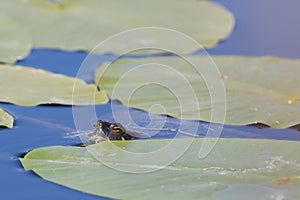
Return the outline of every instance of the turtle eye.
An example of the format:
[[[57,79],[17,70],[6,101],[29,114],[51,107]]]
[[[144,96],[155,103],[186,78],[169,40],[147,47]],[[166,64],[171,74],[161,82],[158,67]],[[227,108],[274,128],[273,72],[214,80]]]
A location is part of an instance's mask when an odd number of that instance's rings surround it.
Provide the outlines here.
[[[112,133],[116,135],[121,135],[123,132],[122,128],[116,125],[112,126]]]

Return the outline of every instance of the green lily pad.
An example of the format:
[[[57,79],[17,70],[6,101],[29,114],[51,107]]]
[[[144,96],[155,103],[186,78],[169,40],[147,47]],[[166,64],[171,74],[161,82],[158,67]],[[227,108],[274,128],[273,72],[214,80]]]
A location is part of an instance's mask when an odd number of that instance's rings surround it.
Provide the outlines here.
[[[243,139],[220,139],[214,149],[203,159],[199,159],[197,155],[204,140],[199,138],[194,140],[188,139],[140,140],[126,141],[104,142],[89,146],[87,148],[60,146],[41,148],[31,151],[21,160],[23,167],[27,170],[32,170],[44,179],[84,192],[97,195],[120,199],[215,199],[219,200],[230,199],[281,199],[300,199],[299,189],[300,183],[299,177],[300,173],[300,158],[296,152],[300,152],[300,143],[289,141]],[[165,165],[165,161],[174,155],[178,156],[169,165]],[[192,142],[181,157],[183,145]],[[152,172],[140,173],[144,170],[148,172],[149,168]]]
[[[13,63],[18,60],[24,58],[30,52],[31,48],[31,39],[26,29],[21,26],[11,19],[2,15],[0,15],[0,27],[1,25],[0,34],[0,62],[9,63]]]
[[[297,84],[300,72],[300,59],[286,59],[268,56],[264,57],[220,56],[212,56],[212,61],[210,57],[202,56],[190,56],[183,59],[177,57],[165,56],[150,58],[117,60],[108,66],[107,63],[102,64],[98,69],[95,75],[95,81],[103,91],[104,89],[112,99],[118,99],[124,104],[128,106],[145,110],[151,112],[161,114],[167,114],[172,116],[189,120],[201,120],[236,125],[243,125],[261,122],[275,128],[286,128],[300,123],[300,85]]]
[[[14,121],[14,117],[4,110],[0,108],[0,126],[4,126],[10,128],[14,127],[13,126]]]
[[[159,27],[176,30],[188,35],[196,40],[205,47],[212,47],[225,38],[231,33],[234,25],[234,18],[232,14],[223,7],[214,3],[206,1],[186,0],[187,1],[175,0],[161,1],[157,0],[147,1],[134,0],[126,1],[119,1],[113,0],[109,1],[89,0],[84,1],[78,0],[57,0],[53,1],[35,0],[25,1],[12,0],[8,1],[1,1],[0,6],[0,12],[5,14],[11,17],[28,28],[32,36],[34,45],[36,47],[59,48],[73,50],[92,50],[101,42],[111,36],[120,32],[134,28],[153,27]],[[162,43],[176,43],[177,38],[171,38],[166,35],[158,40],[154,37],[161,34],[156,35],[150,40],[148,39],[154,32],[147,32],[140,35],[141,39],[137,39],[135,34],[129,39],[121,38],[121,44],[119,40],[109,44],[109,49],[100,48],[95,52],[109,52],[119,53],[129,48],[133,44],[141,47],[145,47],[145,37],[152,47],[160,47]],[[190,47],[182,43],[181,48],[189,52],[195,50],[194,46]]]
[[[32,106],[40,104],[53,104],[76,105],[98,104],[105,103],[109,100],[104,92],[99,92],[94,84],[88,85],[82,80],[42,70],[28,67],[0,65],[0,77],[1,75],[0,84],[0,101],[3,102],[12,103],[25,106]]]

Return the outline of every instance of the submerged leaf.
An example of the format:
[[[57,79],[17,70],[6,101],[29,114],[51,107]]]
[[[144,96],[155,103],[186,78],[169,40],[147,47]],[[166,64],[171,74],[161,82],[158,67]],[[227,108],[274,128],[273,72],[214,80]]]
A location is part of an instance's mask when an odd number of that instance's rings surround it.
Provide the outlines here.
[[[300,152],[300,143],[288,141],[241,139],[220,139],[215,147],[205,159],[199,159],[197,155],[204,139],[177,139],[173,140],[165,139],[163,140],[144,140],[126,141],[104,142],[89,146],[87,148],[59,146],[36,149],[30,152],[21,160],[23,167],[27,170],[32,170],[45,179],[83,192],[120,199],[219,199],[247,199],[276,199],[280,197],[286,199],[300,199],[299,185],[300,165],[300,159],[296,152]],[[177,154],[186,142],[193,142],[180,158],[167,166],[163,165],[164,161]],[[139,172],[141,170],[158,169],[149,173],[132,173],[124,172],[117,169],[122,169]],[[277,185],[277,180],[289,179],[288,184]],[[160,153],[166,149],[170,150],[169,154]],[[116,154],[115,148],[120,148],[120,152]],[[157,157],[151,156],[152,153],[158,153]]]
[[[106,94],[98,91],[95,85],[88,85],[82,80],[42,70],[28,67],[0,65],[0,101],[26,106],[32,106],[40,104],[53,104],[76,105],[98,104],[105,103],[108,101]]]
[[[0,126],[4,126],[10,128],[14,127],[13,126],[14,121],[14,117],[4,110],[0,108]]]
[[[173,0],[161,1],[157,0],[147,1],[133,0],[125,1],[109,0],[111,1],[99,0],[62,0],[52,1],[32,0],[28,1],[10,0],[10,1],[0,1],[0,12],[4,13],[13,18],[29,30],[32,36],[35,47],[60,48],[74,50],[92,50],[101,42],[111,36],[120,32],[134,28],[151,27],[159,27],[176,30],[188,35],[205,47],[211,47],[215,46],[217,42],[227,37],[232,31],[234,24],[234,19],[231,13],[224,8],[214,3],[206,1],[187,0],[183,1],[179,0]],[[109,44],[109,49],[99,49],[95,51],[102,52],[109,52],[119,53],[135,44],[140,47],[145,46],[145,43],[155,47],[161,47],[161,43],[176,43],[178,38],[168,38],[168,35],[164,35],[163,40],[158,40],[148,32],[141,35],[141,38],[133,37],[130,39],[123,39]],[[187,52],[195,51],[194,47],[187,46],[183,42],[180,47]]]
[[[191,120],[201,120],[236,125],[242,125],[260,122],[275,128],[284,128],[295,125],[300,123],[300,86],[298,82],[300,71],[300,60],[296,59],[286,59],[267,56],[263,57],[219,56],[205,57],[207,56],[189,56],[184,59],[177,57],[166,56],[162,57],[135,59],[130,59],[118,60],[107,67],[107,63],[103,64],[99,67],[95,77],[96,82],[102,90],[106,91],[112,99],[118,99],[127,106],[133,107],[160,114],[167,114],[176,117]],[[223,120],[226,112],[225,122]]]
[[[30,52],[31,48],[31,39],[25,27],[22,28],[21,26],[11,19],[8,18],[2,15],[0,15],[0,28],[1,26],[0,33],[0,62],[9,63],[14,63],[16,60],[24,58]]]

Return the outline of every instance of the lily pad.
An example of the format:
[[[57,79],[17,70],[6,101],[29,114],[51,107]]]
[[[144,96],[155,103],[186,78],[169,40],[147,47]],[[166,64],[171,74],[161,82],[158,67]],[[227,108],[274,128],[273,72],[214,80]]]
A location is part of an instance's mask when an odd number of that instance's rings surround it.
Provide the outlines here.
[[[0,108],[0,126],[4,126],[10,128],[14,127],[13,126],[14,121],[14,117],[4,110]]]
[[[109,65],[106,62],[99,67],[95,75],[96,82],[102,90],[105,90],[112,99],[118,99],[125,105],[154,113],[172,115],[170,116],[191,120],[201,120],[236,125],[242,125],[256,123],[260,122],[275,128],[286,128],[300,123],[300,85],[297,84],[300,71],[300,59],[286,59],[268,56],[264,57],[222,56],[189,56],[184,59],[179,57],[168,56],[160,57],[136,59],[128,59],[118,60]]]
[[[232,14],[223,7],[215,3],[204,1],[188,0],[184,1],[178,0],[159,1],[159,0],[146,1],[134,0],[126,1],[85,0],[87,1],[75,0],[32,0],[28,1],[13,0],[9,1],[1,1],[0,6],[0,12],[5,14],[11,17],[29,29],[33,39],[34,47],[58,48],[72,50],[92,50],[101,42],[111,36],[120,32],[135,28],[152,27],[159,27],[176,30],[186,34],[196,40],[205,47],[213,47],[221,40],[225,39],[232,31],[234,24],[234,18]],[[95,52],[109,52],[119,53],[130,47],[133,43],[140,47],[145,47],[145,37],[148,43],[155,47],[160,47],[162,43],[175,43],[177,38],[169,38],[165,35],[163,40],[153,37],[152,40],[148,40],[149,36],[153,32],[146,32],[141,34],[139,39],[133,37],[119,41],[119,40],[109,44],[109,49],[100,48]],[[190,52],[195,50],[193,45],[192,48],[181,43],[181,49]]]
[[[53,104],[76,105],[80,105],[97,104],[106,103],[108,99],[105,93],[97,90],[96,86],[92,84],[88,85],[82,80],[58,74],[56,74],[43,70],[21,66],[14,66],[0,65],[0,77],[1,75],[0,84],[0,101],[3,102],[12,103],[25,106],[32,106],[40,104]]]
[[[18,60],[24,58],[30,52],[31,48],[31,39],[26,29],[21,26],[13,20],[9,18],[2,15],[0,15],[0,27],[1,25],[0,34],[0,62],[9,63],[13,63]]]
[[[199,159],[197,155],[204,140],[199,138],[194,140],[186,139],[143,140],[104,142],[89,146],[87,148],[60,146],[41,148],[31,151],[21,160],[23,167],[27,170],[32,170],[44,179],[84,192],[97,195],[120,199],[215,199],[219,200],[228,199],[266,199],[300,199],[299,189],[300,183],[299,177],[300,173],[300,159],[296,152],[300,151],[300,142],[268,140],[244,139],[220,139],[214,149],[203,159]],[[162,163],[171,156],[176,155],[182,148],[182,143],[193,142],[181,157],[168,165]],[[152,173],[133,173],[142,170],[152,169]],[[160,153],[166,148],[169,150],[169,154]],[[156,157],[152,156],[153,152],[161,155]],[[114,151],[118,147],[121,151]],[[132,172],[126,172],[127,168]]]

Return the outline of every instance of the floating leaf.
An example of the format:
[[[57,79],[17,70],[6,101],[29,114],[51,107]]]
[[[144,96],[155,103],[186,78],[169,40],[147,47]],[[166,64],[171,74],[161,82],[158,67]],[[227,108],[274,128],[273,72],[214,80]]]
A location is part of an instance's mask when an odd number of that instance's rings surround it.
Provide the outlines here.
[[[258,122],[263,123],[275,128],[285,128],[300,123],[300,86],[298,82],[300,70],[300,60],[296,59],[286,59],[267,56],[261,57],[217,56],[211,57],[214,62],[209,57],[203,56],[192,56],[182,59],[178,57],[166,56],[150,58],[118,60],[107,67],[107,63],[103,64],[97,71],[95,79],[101,89],[106,91],[112,99],[118,99],[127,106],[133,107],[145,110],[149,112],[167,114],[176,117],[191,120],[200,120],[237,125],[244,125]],[[223,120],[226,112],[225,122]]]
[[[0,33],[0,62],[10,63],[14,63],[16,60],[24,58],[30,52],[31,48],[31,39],[25,28],[23,28],[13,20],[6,17],[2,15],[0,15],[0,28],[1,26]]]
[[[32,170],[44,179],[78,190],[88,193],[120,199],[239,199],[276,199],[280,198],[291,199],[300,199],[299,189],[300,159],[296,152],[300,151],[300,142],[287,141],[244,139],[220,139],[215,147],[205,159],[199,159],[197,155],[204,140],[197,138],[179,159],[167,166],[163,165],[164,161],[177,154],[182,150],[183,144],[192,142],[194,140],[186,139],[142,140],[128,141],[104,142],[89,146],[85,148],[60,146],[36,149],[30,152],[21,160],[23,167],[27,170]],[[156,170],[149,173],[134,173],[119,171],[126,170],[139,172],[143,170]],[[160,153],[167,148],[170,154]],[[121,152],[117,153],[116,148],[120,148]],[[160,156],[150,156],[156,153]],[[288,182],[279,180],[289,180]]]
[[[234,19],[231,13],[224,8],[214,3],[205,1],[188,0],[184,1],[178,0],[158,1],[160,0],[144,1],[136,0],[124,1],[110,0],[112,1],[87,0],[83,1],[79,0],[50,1],[34,0],[28,1],[12,0],[8,1],[1,1],[0,6],[0,12],[7,14],[30,30],[35,47],[60,48],[74,50],[92,50],[101,42],[111,36],[120,32],[134,28],[153,27],[159,27],[176,30],[188,35],[196,40],[202,45],[206,47],[211,47],[215,46],[217,42],[227,37],[232,31],[234,24]],[[130,47],[132,43],[140,47],[145,47],[145,37],[150,45],[156,47],[161,47],[161,43],[166,43],[171,45],[177,42],[179,38],[168,38],[168,35],[164,35],[162,39],[156,40],[155,36],[149,40],[153,32],[146,32],[139,36],[142,38],[133,37],[130,39],[122,39],[108,45],[109,49],[97,49],[101,52],[110,51],[116,53],[122,52]],[[180,47],[186,51],[195,51],[194,46],[190,47],[182,43]]]
[[[4,126],[10,128],[14,127],[13,126],[14,121],[14,117],[4,110],[0,108],[0,126]]]
[[[106,103],[108,100],[106,94],[98,91],[95,85],[87,85],[84,81],[58,74],[56,74],[42,70],[28,67],[0,65],[0,101],[26,106],[32,106],[40,104],[53,104],[78,105],[97,104]]]

